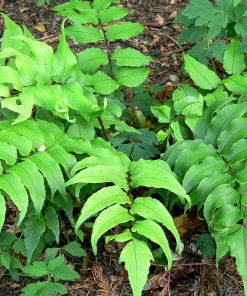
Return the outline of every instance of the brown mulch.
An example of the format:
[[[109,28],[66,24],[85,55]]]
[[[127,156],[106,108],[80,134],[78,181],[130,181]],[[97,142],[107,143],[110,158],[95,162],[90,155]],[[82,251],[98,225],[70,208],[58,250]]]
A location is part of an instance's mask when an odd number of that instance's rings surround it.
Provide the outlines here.
[[[178,35],[181,29],[173,23],[173,19],[188,1],[178,0],[123,0],[122,4],[131,10],[130,20],[142,22],[147,30],[142,36],[120,44],[122,46],[130,46],[140,49],[154,58],[154,63],[151,78],[165,86],[170,82],[174,87],[185,81],[181,71],[182,55],[189,47],[178,44]],[[233,296],[244,295],[242,282],[236,271],[235,265],[232,259],[227,258],[222,261],[218,269],[215,268],[215,261],[184,251],[180,259],[176,261],[170,272],[165,272],[161,267],[153,265],[151,269],[151,274],[143,292],[144,296],[163,296],[167,295],[178,296]],[[81,274],[81,278],[73,283],[66,283],[70,296],[132,296],[131,290],[127,280],[127,275],[122,266],[118,264],[118,253],[103,247],[98,258],[91,258],[85,263],[77,259],[72,263]],[[48,43],[55,48],[58,42],[61,20],[48,6],[38,7],[35,0],[0,0],[0,9],[21,25],[25,24],[38,39]],[[8,277],[3,276],[0,280],[0,296],[19,296],[21,288],[31,281],[27,278],[22,278],[19,282],[15,283]],[[86,47],[76,45],[71,42],[72,49],[79,51]],[[66,0],[52,0],[51,6],[64,2]],[[0,274],[3,272],[0,267]]]

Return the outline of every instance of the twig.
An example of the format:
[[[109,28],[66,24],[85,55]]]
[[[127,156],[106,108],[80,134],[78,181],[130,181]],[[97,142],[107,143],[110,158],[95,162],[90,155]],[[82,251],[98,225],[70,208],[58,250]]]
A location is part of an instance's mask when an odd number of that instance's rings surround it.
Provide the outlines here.
[[[109,140],[106,129],[105,128],[104,124],[101,118],[102,117],[97,117],[99,123],[101,127],[104,137],[106,141],[110,141]]]

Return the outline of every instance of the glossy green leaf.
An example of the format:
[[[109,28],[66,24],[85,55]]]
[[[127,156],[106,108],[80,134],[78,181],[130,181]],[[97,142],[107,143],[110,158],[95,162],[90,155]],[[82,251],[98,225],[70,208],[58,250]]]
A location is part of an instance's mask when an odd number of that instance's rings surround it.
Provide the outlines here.
[[[204,65],[195,60],[195,59],[187,54],[184,55],[185,66],[185,70],[187,71],[191,78],[194,82],[196,84],[203,89],[211,90],[215,88],[221,83],[221,79],[211,70],[209,69]]]
[[[232,39],[230,43],[227,46],[225,50],[223,64],[224,68],[228,74],[240,74],[245,68],[245,57],[244,53],[240,51],[241,43],[238,39]]]
[[[243,76],[240,74],[236,74],[234,75],[233,75],[224,80],[223,79],[223,83],[228,90],[234,93],[241,95],[246,95],[247,93],[247,76]]]

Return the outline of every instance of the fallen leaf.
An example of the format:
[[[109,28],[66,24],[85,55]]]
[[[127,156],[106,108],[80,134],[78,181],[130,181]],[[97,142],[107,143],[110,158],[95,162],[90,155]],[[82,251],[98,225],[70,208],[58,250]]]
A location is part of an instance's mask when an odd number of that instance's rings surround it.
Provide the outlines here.
[[[44,33],[45,31],[46,33],[46,29],[45,26],[41,23],[39,23],[35,25],[34,28],[40,32]]]
[[[158,24],[162,26],[164,25],[164,21],[165,22],[163,17],[158,14],[156,18],[155,19]]]

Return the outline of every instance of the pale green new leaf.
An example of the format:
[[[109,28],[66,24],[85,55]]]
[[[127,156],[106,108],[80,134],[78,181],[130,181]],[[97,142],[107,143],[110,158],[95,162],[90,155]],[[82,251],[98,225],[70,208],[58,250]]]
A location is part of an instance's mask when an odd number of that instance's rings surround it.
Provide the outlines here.
[[[93,3],[93,7],[98,10],[100,11],[107,8],[108,7],[113,3],[117,3],[121,1],[119,0],[94,0]]]
[[[223,83],[228,90],[234,93],[241,95],[246,95],[247,93],[247,76],[243,76],[240,74],[236,74],[234,75],[233,75],[224,80],[223,79]]]
[[[6,205],[4,197],[0,192],[0,231],[1,231],[4,224],[6,213]]]
[[[61,38],[57,48],[57,50],[54,56],[53,63],[55,78],[56,82],[63,83],[69,79],[73,74],[77,62],[76,58],[74,54],[71,50],[66,40],[65,34],[64,23],[63,23],[61,27]]]
[[[241,43],[238,39],[233,39],[232,38],[231,43],[228,44],[225,50],[223,64],[224,68],[228,74],[240,74],[245,68],[245,57],[244,52],[242,52],[240,51]]]
[[[141,221],[136,221],[132,228],[132,231],[144,236],[148,238],[152,241],[159,245],[162,249],[167,258],[168,262],[168,269],[170,269],[172,265],[172,254],[168,241],[164,232],[161,227],[157,223],[152,220],[139,220]]]
[[[144,217],[145,219],[152,220],[156,221],[162,224],[171,231],[175,238],[177,243],[177,247],[179,250],[180,246],[180,239],[178,231],[175,225],[171,215],[162,203],[156,199],[149,197],[139,197],[137,198],[136,198],[130,210],[130,213],[138,215]]]
[[[108,64],[109,62],[108,57],[106,52],[99,48],[88,48],[83,51],[79,53],[76,55],[78,63],[78,65],[80,69],[83,73],[92,73],[96,71],[99,67],[99,66]]]
[[[104,183],[106,182],[113,183],[119,186],[125,190],[128,190],[127,177],[127,173],[120,166],[96,165],[85,169],[81,171],[66,183],[66,186],[79,183]]]
[[[105,187],[93,194],[89,197],[83,207],[80,215],[75,226],[75,229],[78,230],[78,229],[82,223],[92,216],[106,208],[114,204],[129,204],[131,203],[130,199],[126,193],[118,186],[111,186],[109,187]]]
[[[238,272],[239,272],[242,277],[244,283],[245,291],[247,291],[247,268],[246,270],[247,262],[247,248],[246,250],[247,242],[247,229],[243,226],[240,228],[235,232],[229,235],[226,239],[227,241],[230,246],[231,252],[231,256],[235,257],[236,259],[236,263]]]
[[[134,217],[130,215],[127,209],[123,207],[118,204],[117,204],[108,208],[101,212],[95,221],[93,228],[92,236],[91,238],[91,242],[94,254],[97,255],[97,243],[100,237],[106,232],[112,228],[119,225],[130,221],[134,221]]]
[[[133,239],[133,235],[131,231],[129,229],[125,229],[123,232],[118,234],[112,235],[107,236],[105,240],[106,242],[107,243],[108,243],[113,240],[115,240],[117,242],[126,242]]]
[[[125,8],[119,7],[112,7],[102,10],[99,11],[99,18],[102,24],[105,25],[109,24],[112,21],[116,21],[121,19],[129,14],[129,10]]]
[[[17,157],[17,151],[16,147],[5,142],[0,142],[0,159],[3,159],[6,163],[10,165],[14,165],[16,163]]]
[[[44,152],[39,152],[29,157],[29,158],[37,167],[41,172],[47,181],[50,187],[51,191],[51,196],[53,197],[56,191],[58,190],[62,196],[66,196],[65,189],[64,180],[63,175],[59,166],[57,163],[48,153]]]
[[[107,95],[112,93],[117,89],[119,88],[119,85],[109,76],[102,71],[99,71],[93,75],[87,75],[86,78],[86,85],[90,85],[94,87],[96,90],[98,92],[104,95]]]
[[[78,43],[82,44],[86,44],[94,42],[102,41],[104,38],[103,34],[96,28],[92,26],[85,26],[78,24],[76,24],[65,28],[65,32],[67,36],[74,40]]]
[[[20,225],[26,214],[28,205],[28,196],[24,186],[20,178],[16,174],[12,173],[10,173],[0,176],[0,189],[1,189],[10,196],[10,197],[20,212],[19,220],[18,221],[18,225]]]
[[[141,296],[143,288],[148,278],[149,269],[150,265],[150,261],[154,261],[152,253],[148,246],[144,241],[133,239],[132,241],[128,242],[122,251],[120,257],[119,261],[125,263],[125,268],[128,272],[128,276],[133,293],[134,296]]]
[[[159,160],[144,160],[142,159],[132,163],[130,167],[131,181],[131,187],[136,188],[142,186],[157,188],[162,188],[167,189],[176,194],[180,199],[183,203],[186,199],[190,204],[190,198],[186,194],[184,189],[177,180],[175,176],[172,172],[169,166],[165,161]]]
[[[15,40],[11,37],[18,36],[22,36],[23,34],[22,29],[13,21],[5,14],[1,13],[1,14],[4,19],[5,30],[2,38],[1,47],[2,49],[10,47],[18,50],[22,49],[23,45],[23,43],[19,40]]]
[[[211,90],[215,88],[221,83],[221,79],[212,70],[208,69],[205,65],[200,63],[188,54],[184,55],[185,66],[185,70],[187,71],[191,78],[194,82],[196,84],[203,89]]]
[[[27,159],[25,161],[21,162],[14,166],[8,169],[9,172],[12,172],[19,176],[21,179],[26,188],[29,190],[30,196],[37,214],[39,215],[42,209],[45,199],[46,194],[45,189],[44,180],[42,176],[33,162]]]
[[[116,64],[119,66],[140,67],[146,65],[154,60],[150,57],[146,55],[145,55],[138,50],[136,50],[132,48],[127,48],[125,49],[116,49],[113,54],[112,57],[115,61],[116,59]]]
[[[53,74],[53,51],[52,47],[46,44],[46,43],[22,36],[23,37],[16,37],[17,40],[21,39],[22,40],[27,44],[30,50],[30,56],[33,60],[34,64],[36,68],[37,75],[35,79],[39,82],[43,83],[47,83],[51,81],[50,80]]]
[[[1,66],[0,69],[0,83],[6,84],[7,83],[11,83],[16,90],[21,90],[21,88],[20,79],[17,71],[8,66]]]
[[[143,83],[147,78],[149,73],[149,69],[145,68],[136,68],[126,67],[122,67],[115,70],[114,73],[116,77],[118,84],[121,85],[129,87],[137,87]]]
[[[132,37],[137,36],[143,32],[144,28],[144,26],[138,23],[127,22],[123,22],[119,24],[115,24],[107,28],[106,33],[106,37],[108,40],[109,41],[115,41],[120,39],[123,40],[127,40]]]

